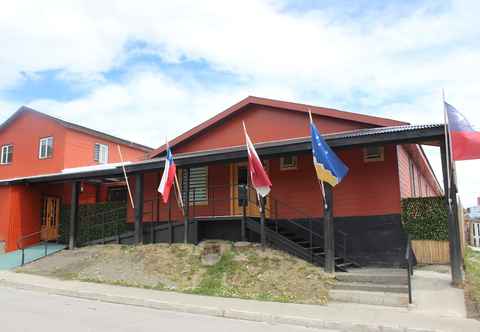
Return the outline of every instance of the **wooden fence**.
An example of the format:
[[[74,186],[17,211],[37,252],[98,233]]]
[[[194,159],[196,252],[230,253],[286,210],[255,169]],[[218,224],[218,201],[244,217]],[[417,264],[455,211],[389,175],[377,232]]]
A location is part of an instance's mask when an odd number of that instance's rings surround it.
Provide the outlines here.
[[[416,256],[417,262],[420,264],[447,264],[450,262],[449,247],[449,241],[418,240],[412,240],[412,244],[414,252]]]

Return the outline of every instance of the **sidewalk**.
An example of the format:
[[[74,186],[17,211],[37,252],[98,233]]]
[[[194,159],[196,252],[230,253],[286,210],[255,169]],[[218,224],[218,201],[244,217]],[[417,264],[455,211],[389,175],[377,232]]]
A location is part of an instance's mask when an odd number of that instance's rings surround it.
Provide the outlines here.
[[[480,331],[480,322],[459,317],[458,313],[441,315],[434,311],[425,311],[414,309],[384,307],[365,305],[337,303],[332,303],[326,306],[291,304],[202,296],[151,290],[73,281],[64,281],[38,276],[17,273],[9,271],[0,271],[0,286],[3,286],[102,301],[140,306],[163,310],[178,311],[197,314],[238,319],[330,329],[353,332],[357,331],[394,332],[457,331],[461,332]]]

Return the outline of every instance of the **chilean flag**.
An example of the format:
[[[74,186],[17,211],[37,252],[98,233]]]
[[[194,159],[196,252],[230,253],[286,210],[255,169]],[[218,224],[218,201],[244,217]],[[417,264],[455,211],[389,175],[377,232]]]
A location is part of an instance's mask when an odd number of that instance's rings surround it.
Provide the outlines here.
[[[263,197],[267,196],[270,191],[270,187],[272,186],[271,182],[267,174],[251,141],[248,135],[244,124],[243,123],[245,135],[248,155],[249,171],[252,183],[253,186],[259,195]]]
[[[167,152],[164,171],[159,185],[158,190],[162,195],[163,202],[166,203],[168,202],[169,196],[171,189],[172,185],[173,185],[176,173],[176,168],[170,148],[167,147]]]
[[[464,116],[452,106],[445,102],[445,109],[448,120],[448,127],[450,134],[453,160],[463,160],[480,159],[480,132],[475,130]]]

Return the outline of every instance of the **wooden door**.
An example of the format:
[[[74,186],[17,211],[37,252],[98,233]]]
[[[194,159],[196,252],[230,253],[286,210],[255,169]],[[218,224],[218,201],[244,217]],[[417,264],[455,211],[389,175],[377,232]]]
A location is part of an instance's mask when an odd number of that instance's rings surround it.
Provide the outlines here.
[[[60,219],[60,199],[53,197],[45,197],[43,200],[43,210],[41,224],[41,240],[46,240],[48,241],[57,240],[58,236],[58,230]]]
[[[250,185],[251,180],[248,171],[248,163],[245,162],[241,163],[231,164],[231,186],[232,208],[232,215],[238,216],[243,214],[243,207],[239,203],[239,193],[241,185]],[[256,192],[253,188],[249,187],[248,192],[248,204],[246,208],[246,215],[252,217],[259,217],[260,215],[258,204],[258,200]],[[266,217],[269,217],[270,213],[269,208],[269,200],[267,196],[266,209]]]

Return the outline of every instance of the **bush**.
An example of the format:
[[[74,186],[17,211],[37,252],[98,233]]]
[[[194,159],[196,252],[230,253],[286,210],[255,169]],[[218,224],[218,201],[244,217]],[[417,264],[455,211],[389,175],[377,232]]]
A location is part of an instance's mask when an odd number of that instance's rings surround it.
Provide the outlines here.
[[[448,207],[445,201],[444,197],[423,197],[421,198],[410,198],[402,199],[402,221],[407,232],[411,235],[414,240],[448,240]]]
[[[87,242],[116,235],[121,234],[127,231],[126,216],[126,202],[102,202],[104,203],[88,204],[79,205],[78,212],[78,225],[77,244],[81,245]],[[61,209],[61,218],[59,228],[59,242],[64,243],[68,243],[69,229],[70,209],[70,205],[63,205]]]

